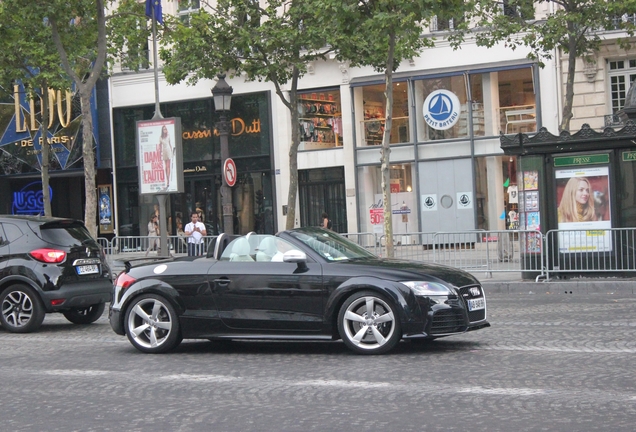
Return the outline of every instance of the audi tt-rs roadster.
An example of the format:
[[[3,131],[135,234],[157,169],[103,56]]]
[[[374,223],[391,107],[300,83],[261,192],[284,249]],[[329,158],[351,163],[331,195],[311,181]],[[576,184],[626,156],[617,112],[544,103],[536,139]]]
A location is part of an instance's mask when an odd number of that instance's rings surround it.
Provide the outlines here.
[[[347,347],[359,354],[379,354],[388,352],[403,339],[428,340],[488,327],[485,295],[479,281],[467,272],[449,267],[419,262],[380,258],[352,241],[329,230],[309,227],[279,232],[276,236],[253,234],[232,238],[223,234],[213,240],[205,257],[168,258],[136,265],[134,261],[125,262],[126,268],[116,279],[109,314],[111,326],[117,334],[126,336],[134,347],[143,352],[160,353],[174,349],[184,339],[200,338],[214,340],[250,339],[303,340],[342,340]]]

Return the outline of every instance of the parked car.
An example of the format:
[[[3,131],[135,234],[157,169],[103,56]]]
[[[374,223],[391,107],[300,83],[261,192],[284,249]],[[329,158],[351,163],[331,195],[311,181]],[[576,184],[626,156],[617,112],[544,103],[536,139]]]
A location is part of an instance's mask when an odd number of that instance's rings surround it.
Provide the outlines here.
[[[45,313],[60,312],[71,322],[78,324],[89,324],[97,320],[103,313],[106,302],[110,300],[112,289],[112,276],[103,251],[80,220],[32,216],[0,216],[0,303],[1,307],[0,322],[3,328],[10,332],[25,333],[37,330],[43,322]]]
[[[308,227],[281,232],[275,236],[251,234],[232,239],[222,234],[208,250],[208,256],[164,259],[136,266],[130,261],[116,279],[109,314],[111,326],[117,334],[126,336],[135,348],[146,353],[161,353],[175,348],[184,338],[231,339],[303,339],[342,340],[349,349],[362,354],[378,354],[390,351],[401,339],[428,340],[488,327],[485,295],[479,282],[466,271],[439,265],[381,258],[334,232],[320,228]]]

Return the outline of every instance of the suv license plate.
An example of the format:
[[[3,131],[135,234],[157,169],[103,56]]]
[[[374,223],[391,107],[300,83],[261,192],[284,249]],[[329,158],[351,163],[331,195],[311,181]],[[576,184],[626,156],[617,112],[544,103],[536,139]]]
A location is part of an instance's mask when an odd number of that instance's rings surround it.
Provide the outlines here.
[[[99,272],[99,267],[96,265],[83,265],[81,266],[77,266],[76,268],[78,276],[79,275],[94,274]]]
[[[485,308],[485,298],[480,298],[476,299],[469,299],[468,302],[468,307],[469,311],[480,310]]]

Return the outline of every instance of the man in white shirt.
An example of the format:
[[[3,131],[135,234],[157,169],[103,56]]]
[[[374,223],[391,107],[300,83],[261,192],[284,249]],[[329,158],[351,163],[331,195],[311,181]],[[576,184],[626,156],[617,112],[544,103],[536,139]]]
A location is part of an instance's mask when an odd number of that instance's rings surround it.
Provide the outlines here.
[[[191,222],[186,225],[184,230],[185,234],[188,239],[188,256],[197,256],[201,254],[202,238],[207,235],[204,223],[198,221],[199,216],[197,212],[191,212]]]

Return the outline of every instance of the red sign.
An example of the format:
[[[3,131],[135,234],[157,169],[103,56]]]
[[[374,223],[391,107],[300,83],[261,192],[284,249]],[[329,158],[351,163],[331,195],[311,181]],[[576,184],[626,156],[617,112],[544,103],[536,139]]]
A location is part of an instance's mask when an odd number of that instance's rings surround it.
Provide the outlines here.
[[[231,187],[235,185],[237,177],[237,171],[235,163],[231,157],[225,160],[223,167],[223,174],[227,185]]]
[[[382,208],[373,208],[369,210],[370,214],[370,221],[372,225],[376,225],[383,224],[384,222],[384,209]]]

